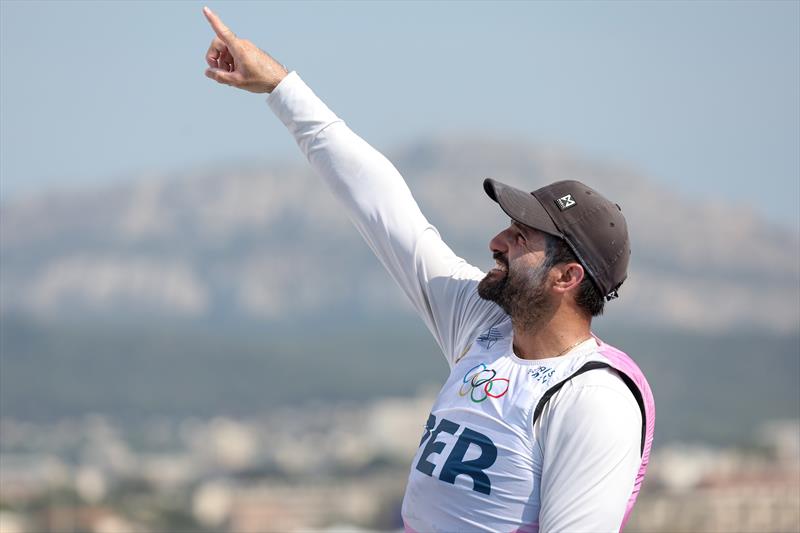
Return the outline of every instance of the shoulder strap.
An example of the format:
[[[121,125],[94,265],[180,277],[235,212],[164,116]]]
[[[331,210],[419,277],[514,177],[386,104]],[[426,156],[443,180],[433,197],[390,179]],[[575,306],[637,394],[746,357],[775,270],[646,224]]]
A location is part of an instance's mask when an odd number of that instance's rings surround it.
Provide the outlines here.
[[[597,361],[591,361],[586,363],[575,372],[546,391],[539,401],[534,411],[532,424],[536,423],[548,401],[569,381],[575,377],[590,370],[605,368],[614,368],[605,362]],[[642,420],[642,424],[640,454],[644,451],[646,432],[646,418],[644,402],[641,392],[630,377],[623,372],[618,371],[619,376],[631,391],[640,409]]]

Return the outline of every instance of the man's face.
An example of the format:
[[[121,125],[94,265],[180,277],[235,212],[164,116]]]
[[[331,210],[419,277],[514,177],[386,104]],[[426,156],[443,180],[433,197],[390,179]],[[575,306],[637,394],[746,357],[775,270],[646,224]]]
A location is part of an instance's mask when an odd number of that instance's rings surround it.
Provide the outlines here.
[[[495,236],[488,244],[496,262],[495,268],[491,269],[479,284],[478,291],[480,297],[496,303],[518,323],[524,327],[536,327],[543,316],[547,315],[554,305],[548,290],[548,276],[550,269],[546,256],[546,243],[544,234],[537,230],[527,227],[512,220],[509,227]]]

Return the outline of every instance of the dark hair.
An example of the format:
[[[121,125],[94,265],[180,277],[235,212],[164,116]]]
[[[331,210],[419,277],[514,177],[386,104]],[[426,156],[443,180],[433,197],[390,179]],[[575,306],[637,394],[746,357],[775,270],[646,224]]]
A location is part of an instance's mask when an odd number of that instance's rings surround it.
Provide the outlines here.
[[[578,290],[575,296],[575,301],[577,305],[592,317],[598,316],[603,313],[605,303],[605,299],[587,274],[579,285]],[[575,262],[579,262],[567,243],[562,239],[552,235],[544,234],[546,243],[546,259],[549,265],[553,266],[560,263]]]

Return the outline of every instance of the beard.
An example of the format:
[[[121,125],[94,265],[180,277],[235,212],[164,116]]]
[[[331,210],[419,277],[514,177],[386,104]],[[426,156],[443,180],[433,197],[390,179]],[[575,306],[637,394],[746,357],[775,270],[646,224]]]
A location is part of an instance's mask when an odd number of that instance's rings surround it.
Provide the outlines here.
[[[551,266],[546,260],[536,268],[513,268],[501,254],[495,252],[494,259],[505,266],[505,270],[492,270],[481,280],[478,286],[478,294],[482,299],[496,303],[510,316],[514,325],[526,331],[537,331],[552,313],[555,307],[554,303],[548,293],[546,287],[547,275]]]

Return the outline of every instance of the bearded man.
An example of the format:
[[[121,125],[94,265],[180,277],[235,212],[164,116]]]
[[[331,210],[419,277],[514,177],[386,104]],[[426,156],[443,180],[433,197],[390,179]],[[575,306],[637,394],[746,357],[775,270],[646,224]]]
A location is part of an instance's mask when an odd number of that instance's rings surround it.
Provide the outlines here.
[[[402,177],[390,162],[347,127],[300,78],[250,42],[236,37],[208,7],[203,10],[216,34],[206,55],[208,77],[218,82],[257,93],[271,93],[266,102],[290,132],[316,172],[326,181],[365,240],[410,300],[439,345],[451,370],[429,414],[408,480],[402,511],[406,531],[495,531],[524,533],[559,531],[619,531],[625,525],[642,484],[653,438],[655,412],[651,391],[641,371],[629,357],[591,334],[591,323],[625,281],[630,251],[626,223],[619,206],[579,181],[559,181],[528,193],[487,178],[482,186],[512,221],[488,243],[497,266],[485,274],[455,255],[421,213]]]

